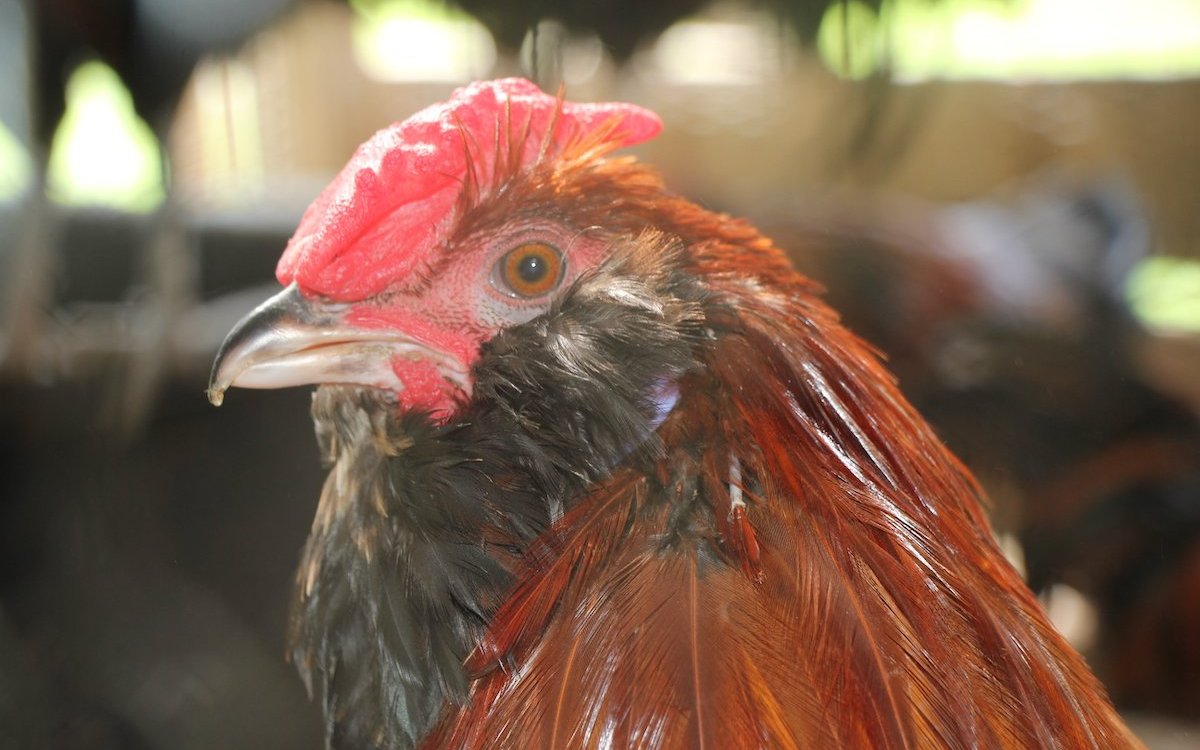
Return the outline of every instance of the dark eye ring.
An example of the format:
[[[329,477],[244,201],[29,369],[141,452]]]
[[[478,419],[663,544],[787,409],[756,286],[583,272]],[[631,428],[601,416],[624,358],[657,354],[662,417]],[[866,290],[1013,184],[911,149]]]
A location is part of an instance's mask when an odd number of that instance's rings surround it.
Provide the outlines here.
[[[565,263],[559,251],[551,245],[540,242],[528,242],[517,246],[504,255],[498,262],[493,272],[493,284],[511,295],[523,298],[532,298],[542,296],[556,288],[562,280]]]

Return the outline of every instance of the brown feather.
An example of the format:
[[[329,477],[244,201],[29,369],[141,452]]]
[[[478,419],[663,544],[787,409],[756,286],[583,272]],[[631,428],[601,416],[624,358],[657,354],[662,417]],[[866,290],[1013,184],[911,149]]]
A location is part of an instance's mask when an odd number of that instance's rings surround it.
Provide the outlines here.
[[[431,327],[468,330],[472,387],[434,416],[406,401],[421,379],[398,394],[353,386],[325,386],[314,396],[314,417],[331,472],[302,563],[291,632],[293,656],[311,691],[322,696],[329,747],[582,748],[1137,748],[1083,661],[1056,632],[992,539],[976,482],[907,403],[870,348],[842,328],[813,283],[793,271],[773,243],[744,221],[707,211],[667,191],[653,170],[610,155],[619,121],[586,129],[556,115],[541,137],[508,104],[493,126],[458,126],[465,162],[457,201],[436,236],[385,291],[330,317],[338,321],[391,302],[401,319],[429,311]],[[515,302],[508,312],[456,309],[491,304],[449,299],[493,268],[494,255],[542,231],[554,235],[572,269],[561,291]],[[270,325],[290,291],[249,317],[248,323]],[[319,201],[317,216],[339,213],[335,188]],[[433,289],[453,271],[452,287]]]
[[[704,367],[682,378],[679,403],[659,431],[664,450],[651,461],[621,467],[532,545],[518,584],[467,663],[477,675],[468,704],[449,710],[425,747],[746,748],[1138,747],[1082,660],[1057,633],[992,539],[975,482],[907,403],[867,346],[842,329],[811,283],[791,270],[776,249],[749,227],[659,192],[640,217],[686,242],[685,270],[704,280],[712,293],[705,312],[714,337],[698,355]],[[632,193],[659,189],[653,174],[620,160],[609,160],[571,177],[542,173],[524,194],[578,195],[577,215],[614,196],[591,196],[586,186],[621,172]]]

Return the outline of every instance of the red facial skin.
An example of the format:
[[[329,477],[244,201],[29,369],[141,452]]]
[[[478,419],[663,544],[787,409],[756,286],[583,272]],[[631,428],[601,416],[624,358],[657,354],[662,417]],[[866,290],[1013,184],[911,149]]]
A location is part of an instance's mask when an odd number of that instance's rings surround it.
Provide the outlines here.
[[[504,328],[530,319],[545,311],[556,295],[604,259],[607,244],[598,238],[562,225],[546,222],[505,227],[489,236],[469,240],[447,250],[448,258],[433,277],[399,283],[395,289],[351,306],[344,319],[357,328],[401,331],[427,347],[450,356],[467,374],[479,358],[480,347]],[[470,394],[445,377],[433,360],[393,357],[392,370],[405,386],[396,395],[402,408],[427,411],[440,420],[449,417]],[[506,288],[496,266],[511,249],[530,241],[544,242],[560,250],[564,265],[559,283],[545,295],[524,299]]]

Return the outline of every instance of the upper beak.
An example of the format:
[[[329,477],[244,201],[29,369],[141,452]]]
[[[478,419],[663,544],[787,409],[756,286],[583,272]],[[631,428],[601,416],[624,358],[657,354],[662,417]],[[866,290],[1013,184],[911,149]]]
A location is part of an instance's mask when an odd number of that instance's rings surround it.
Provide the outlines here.
[[[466,375],[462,366],[451,356],[417,341],[398,331],[358,327],[345,321],[348,305],[304,297],[293,283],[257,307],[233,328],[220,347],[212,369],[207,395],[211,403],[219,406],[228,387],[279,388],[310,384],[357,384],[399,391],[404,387],[391,367],[395,357],[431,359],[446,377],[463,385]]]

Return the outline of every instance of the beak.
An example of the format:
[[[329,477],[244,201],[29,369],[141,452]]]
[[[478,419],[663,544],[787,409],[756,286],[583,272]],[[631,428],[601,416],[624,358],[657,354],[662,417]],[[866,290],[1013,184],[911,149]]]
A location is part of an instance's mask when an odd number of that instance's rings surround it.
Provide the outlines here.
[[[349,305],[304,297],[293,283],[256,308],[234,327],[222,344],[213,365],[207,395],[212,405],[221,406],[226,390],[232,386],[267,389],[313,384],[339,384],[362,385],[400,392],[404,386],[392,368],[392,361],[397,358],[431,360],[446,378],[463,387],[468,380],[463,366],[452,356],[417,341],[399,331],[358,327],[345,321]]]

